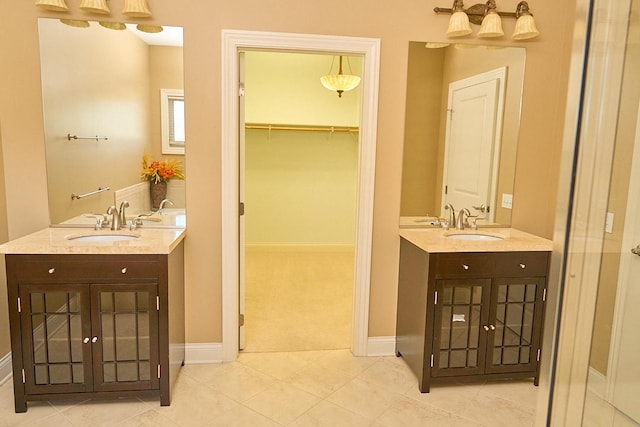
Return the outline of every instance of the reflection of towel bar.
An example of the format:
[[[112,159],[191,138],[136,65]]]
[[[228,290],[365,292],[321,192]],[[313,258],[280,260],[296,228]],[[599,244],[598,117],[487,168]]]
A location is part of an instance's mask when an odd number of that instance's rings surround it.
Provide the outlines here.
[[[104,140],[108,140],[108,137],[101,137],[97,136],[91,137],[83,137],[75,135],[72,135],[68,133],[67,136],[67,138],[70,142],[73,138],[73,140],[97,140],[95,141]]]
[[[110,187],[99,187],[96,191],[85,193],[86,194],[77,195],[73,193],[71,194],[71,198],[72,200],[79,199],[89,196],[93,195],[106,191],[110,190]]]

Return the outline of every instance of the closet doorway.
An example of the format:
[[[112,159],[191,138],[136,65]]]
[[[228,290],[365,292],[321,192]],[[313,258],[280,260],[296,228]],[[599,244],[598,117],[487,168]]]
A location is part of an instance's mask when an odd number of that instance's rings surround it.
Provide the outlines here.
[[[358,165],[354,267],[353,308],[351,350],[355,356],[364,356],[371,353],[368,347],[379,343],[369,343],[368,329],[371,258],[371,248],[373,237],[373,197],[374,193],[380,47],[380,39],[335,36],[262,32],[235,30],[222,30],[222,237],[222,306],[223,314],[222,337],[222,361],[232,361],[237,359],[239,338],[239,233],[240,211],[239,188],[239,74],[238,53],[249,49],[322,53],[340,52],[345,55],[362,56],[363,60],[361,89],[362,95],[358,149]]]
[[[249,352],[322,350],[350,348],[353,298],[358,143],[361,91],[357,88],[339,96],[321,86],[320,77],[330,72],[331,64],[337,74],[338,55],[256,50],[240,51],[240,199],[245,211],[240,220],[240,349]],[[345,72],[361,75],[362,56],[344,56]]]

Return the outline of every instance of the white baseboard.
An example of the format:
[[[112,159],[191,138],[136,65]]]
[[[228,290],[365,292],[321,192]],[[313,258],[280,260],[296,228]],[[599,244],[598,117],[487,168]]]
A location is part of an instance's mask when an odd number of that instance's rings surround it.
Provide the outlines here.
[[[382,337],[369,337],[367,344],[367,356],[391,356],[395,355],[396,337],[394,336],[386,336]]]
[[[197,343],[191,344],[187,343],[185,346],[185,364],[199,364],[222,363],[223,358],[222,355],[222,343]]]
[[[4,357],[0,358],[0,386],[7,382],[11,378],[12,374],[12,364],[11,353],[7,353]]]
[[[606,376],[597,370],[592,367],[589,367],[588,380],[588,389],[599,397],[604,398],[606,391]]]

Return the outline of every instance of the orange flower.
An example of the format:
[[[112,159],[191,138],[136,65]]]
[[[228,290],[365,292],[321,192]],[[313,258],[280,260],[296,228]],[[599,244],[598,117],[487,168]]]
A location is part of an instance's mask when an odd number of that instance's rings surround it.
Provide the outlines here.
[[[151,181],[155,183],[166,181],[170,179],[184,179],[185,176],[182,170],[182,164],[174,160],[167,160],[163,162],[158,161],[154,161],[150,163],[147,155],[143,155],[142,172],[141,179]]]

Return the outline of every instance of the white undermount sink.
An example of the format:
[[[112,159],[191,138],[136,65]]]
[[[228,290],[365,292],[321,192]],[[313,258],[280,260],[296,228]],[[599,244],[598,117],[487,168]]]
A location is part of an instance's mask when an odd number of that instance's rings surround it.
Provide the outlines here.
[[[76,235],[68,236],[67,240],[86,242],[104,242],[125,241],[137,239],[139,235],[132,234],[116,233],[107,233],[103,234],[98,234]]]
[[[453,234],[448,234],[446,237],[451,239],[473,241],[496,241],[503,240],[503,238],[499,236],[485,234],[477,233],[455,233]]]

